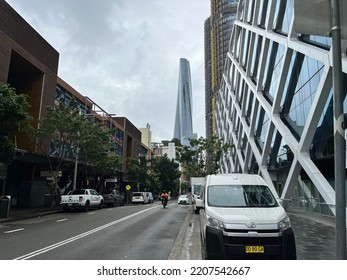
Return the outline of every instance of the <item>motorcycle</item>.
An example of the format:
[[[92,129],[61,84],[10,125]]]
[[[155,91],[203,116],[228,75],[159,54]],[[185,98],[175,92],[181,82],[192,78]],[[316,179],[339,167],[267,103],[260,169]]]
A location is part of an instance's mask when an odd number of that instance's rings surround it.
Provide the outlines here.
[[[166,198],[162,198],[162,203],[164,209],[167,205],[168,199]]]

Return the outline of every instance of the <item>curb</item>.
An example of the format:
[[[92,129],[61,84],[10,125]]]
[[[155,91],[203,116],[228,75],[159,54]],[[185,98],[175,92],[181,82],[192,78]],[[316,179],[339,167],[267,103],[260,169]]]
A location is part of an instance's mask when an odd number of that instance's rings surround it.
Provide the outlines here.
[[[184,221],[170,253],[168,259],[169,260],[201,260],[201,243],[199,233],[199,222],[198,215],[194,214],[194,209],[191,205],[188,210]]]

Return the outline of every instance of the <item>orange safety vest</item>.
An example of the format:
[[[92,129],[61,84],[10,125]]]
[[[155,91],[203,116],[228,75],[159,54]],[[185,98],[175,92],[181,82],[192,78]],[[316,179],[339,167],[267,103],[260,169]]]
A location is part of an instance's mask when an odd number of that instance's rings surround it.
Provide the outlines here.
[[[162,193],[161,196],[161,198],[166,198],[167,199],[168,198],[168,194],[166,193]]]

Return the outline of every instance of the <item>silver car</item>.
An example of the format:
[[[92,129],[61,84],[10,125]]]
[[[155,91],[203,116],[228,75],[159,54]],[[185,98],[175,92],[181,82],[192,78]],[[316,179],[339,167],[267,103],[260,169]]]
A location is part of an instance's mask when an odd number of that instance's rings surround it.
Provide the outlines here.
[[[178,204],[184,204],[188,205],[189,203],[189,199],[188,195],[183,194],[179,196],[178,199]]]

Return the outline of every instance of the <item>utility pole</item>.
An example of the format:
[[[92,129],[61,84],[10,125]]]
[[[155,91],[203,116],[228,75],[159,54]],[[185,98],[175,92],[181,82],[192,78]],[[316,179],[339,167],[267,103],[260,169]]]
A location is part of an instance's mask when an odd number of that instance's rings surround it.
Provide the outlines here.
[[[339,0],[330,0],[331,8],[331,31],[332,45],[333,67],[333,82],[334,92],[333,96],[334,120],[334,140],[335,154],[334,158],[335,170],[334,169],[335,177],[335,190],[336,212],[336,258],[342,260],[346,259],[346,192],[345,187],[346,151],[346,144],[344,132],[345,127],[344,120],[343,103],[345,95],[343,93],[343,85],[341,47],[341,36],[340,13],[340,5]]]

